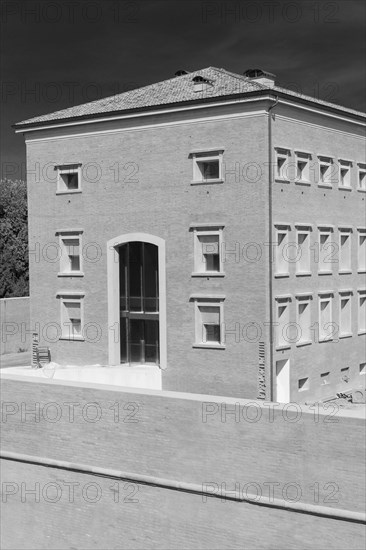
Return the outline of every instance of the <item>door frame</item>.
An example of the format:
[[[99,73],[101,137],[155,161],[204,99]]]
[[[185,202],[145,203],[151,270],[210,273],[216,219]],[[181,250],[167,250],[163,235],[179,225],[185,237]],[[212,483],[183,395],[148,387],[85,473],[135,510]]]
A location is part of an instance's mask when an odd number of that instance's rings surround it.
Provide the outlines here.
[[[165,240],[159,237],[150,234],[140,233],[129,233],[110,239],[107,243],[107,275],[108,297],[108,351],[109,365],[120,365],[120,315],[119,284],[119,256],[118,247],[131,241],[144,242],[158,246],[158,265],[159,287],[159,340],[160,368],[164,370],[167,366],[166,305],[166,261]]]

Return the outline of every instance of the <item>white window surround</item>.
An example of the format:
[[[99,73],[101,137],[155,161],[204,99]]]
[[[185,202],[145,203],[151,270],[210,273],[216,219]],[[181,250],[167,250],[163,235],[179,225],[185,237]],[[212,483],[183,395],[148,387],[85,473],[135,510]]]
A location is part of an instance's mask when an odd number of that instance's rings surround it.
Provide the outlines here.
[[[311,236],[312,228],[311,224],[295,224],[296,232],[296,242],[298,249],[298,257],[295,266],[296,272],[296,276],[307,276],[311,275],[311,257],[310,253],[311,247]]]
[[[289,165],[289,161],[291,157],[291,149],[286,147],[275,147],[276,160],[275,165],[275,181],[290,183]]]
[[[358,333],[359,335],[364,334],[366,334],[366,289],[364,290],[358,290]]]
[[[352,174],[352,165],[353,165],[352,161],[339,159],[339,167],[338,186],[339,188],[347,190],[352,190],[351,176]]]
[[[82,193],[81,181],[81,177],[82,173],[81,168],[81,163],[72,163],[68,164],[56,165],[55,168],[57,171],[57,189],[56,194]],[[65,178],[68,176],[76,176],[77,179],[73,182],[73,187],[69,188],[68,183],[67,185]]]
[[[366,273],[366,228],[357,227],[358,234],[357,237],[357,247],[358,261],[357,265],[358,273]]]
[[[332,171],[334,163],[333,157],[321,155],[318,155],[319,174],[318,177],[318,186],[323,187],[332,187]]]
[[[337,249],[336,245],[332,241],[332,234],[334,231],[333,225],[323,224],[318,226],[318,254],[319,252],[318,261],[318,274],[323,275],[332,274],[332,263],[338,263],[337,256]]]
[[[364,163],[358,163],[358,173],[357,190],[360,192],[366,192],[366,164]]]
[[[311,322],[312,318],[311,305],[313,298],[312,293],[305,294],[296,294],[296,318],[297,328],[299,332],[298,336],[299,336],[298,340],[296,343],[297,347],[301,346],[308,345],[312,343],[311,334]]]
[[[194,270],[191,275],[194,277],[223,277],[224,275],[222,256],[223,230],[224,224],[191,224],[190,229],[193,229],[194,247]],[[217,269],[208,269],[215,266],[212,265],[208,265],[214,255],[216,256],[215,262]]]
[[[199,294],[190,296],[190,300],[194,302],[195,332],[195,341],[192,345],[193,348],[225,349],[224,322],[224,303],[225,297],[221,295],[197,295]],[[209,326],[216,327],[212,333],[213,338],[217,337],[217,342],[213,340],[209,340],[210,336],[208,330]]]
[[[224,148],[218,148],[216,149],[211,149],[195,151],[190,153],[193,163],[193,175],[191,183],[192,185],[197,184],[205,184],[222,183],[224,182],[223,173],[223,158]]]
[[[352,273],[352,228],[348,227],[339,227],[339,274],[347,274]]]
[[[343,338],[352,336],[352,300],[353,292],[349,290],[340,290],[339,293],[339,338]]]
[[[276,308],[276,319],[275,330],[276,336],[275,340],[276,346],[276,350],[281,350],[290,348],[292,341],[290,343],[288,331],[290,324],[290,306],[292,302],[292,296],[286,295],[284,296],[278,296],[275,298]]]
[[[319,318],[319,343],[322,342],[332,341],[335,332],[335,328],[333,322],[332,310],[332,306],[334,295],[333,291],[323,291],[319,293],[318,320]]]
[[[295,151],[296,164],[296,168],[295,183],[300,184],[304,184],[309,185],[311,184],[310,179],[310,164],[312,157],[311,153],[303,152],[299,151]]]
[[[61,254],[60,259],[60,270],[58,274],[59,277],[83,277],[84,275],[82,268],[82,236],[83,230],[63,230],[57,232],[59,238],[59,242]],[[79,253],[74,255],[79,257],[79,269],[72,269],[72,259],[70,256],[69,252]],[[72,250],[73,242],[75,246],[75,250]],[[74,261],[77,262],[76,258]]]
[[[275,267],[274,274],[275,278],[284,277],[289,277],[290,271],[290,266],[291,258],[289,258],[289,254],[290,224],[285,223],[281,222],[275,224],[274,259]]]
[[[60,340],[81,341],[86,341],[83,335],[84,321],[84,299],[85,293],[74,291],[61,291],[56,294],[60,301],[60,311],[61,333]],[[80,326],[76,321],[80,319]],[[75,314],[75,318],[71,316]]]

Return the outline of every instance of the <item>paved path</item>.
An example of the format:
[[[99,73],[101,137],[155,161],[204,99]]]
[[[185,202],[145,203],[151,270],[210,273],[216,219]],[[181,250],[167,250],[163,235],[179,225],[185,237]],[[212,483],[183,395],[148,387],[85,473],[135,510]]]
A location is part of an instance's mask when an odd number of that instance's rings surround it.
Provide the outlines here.
[[[27,351],[25,352],[4,354],[0,356],[0,369],[5,368],[19,366],[25,366],[31,364],[31,351]]]

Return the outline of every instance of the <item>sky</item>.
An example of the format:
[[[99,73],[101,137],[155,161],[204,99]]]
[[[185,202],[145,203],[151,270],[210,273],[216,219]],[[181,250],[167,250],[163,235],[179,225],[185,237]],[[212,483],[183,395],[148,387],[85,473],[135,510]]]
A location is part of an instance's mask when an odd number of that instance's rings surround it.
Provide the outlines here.
[[[95,0],[1,0],[1,176],[13,179],[24,178],[25,146],[22,134],[15,134],[12,125],[16,122],[97,99],[170,78],[180,69],[191,71],[211,66],[222,67],[241,74],[249,68],[260,68],[276,74],[276,84],[310,95],[362,111],[366,110],[365,80],[366,2],[362,0],[317,1],[313,0]]]

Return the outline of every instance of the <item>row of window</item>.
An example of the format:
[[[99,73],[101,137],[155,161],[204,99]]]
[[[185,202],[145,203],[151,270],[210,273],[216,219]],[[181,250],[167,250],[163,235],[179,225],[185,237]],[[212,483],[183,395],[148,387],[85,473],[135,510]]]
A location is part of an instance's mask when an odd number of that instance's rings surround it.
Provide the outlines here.
[[[325,224],[317,226],[317,239],[312,243],[311,235],[313,229],[311,224],[295,224],[296,235],[292,241],[290,224],[275,224],[276,234],[274,251],[275,257],[275,277],[290,276],[290,264],[295,264],[296,275],[311,275],[311,264],[315,262],[319,274],[332,274],[334,264],[339,273],[350,273],[352,269],[352,241],[355,235],[357,242],[357,272],[366,272],[366,228],[357,228],[356,233],[351,226],[338,227],[338,238],[335,237],[335,231],[333,226]]]
[[[346,385],[351,378],[351,371],[349,367],[345,367],[340,369],[339,375],[339,380],[333,380],[334,383],[344,382]],[[334,371],[331,376],[330,371],[320,373],[319,385],[328,385],[332,382],[332,378],[334,378],[338,376]],[[298,379],[298,391],[300,392],[305,391],[310,389],[310,381],[308,377]],[[359,363],[358,374],[362,376],[366,374],[366,363]]]
[[[334,293],[330,291],[322,291],[318,293],[317,315],[312,309],[313,299],[312,293],[299,294],[295,296],[295,311],[292,309],[292,296],[282,296],[276,298],[276,323],[275,328],[277,349],[289,348],[291,344],[302,345],[312,344],[317,333],[319,343],[345,337],[352,336],[352,299],[357,298],[358,320],[358,334],[364,334],[366,330],[366,290],[359,290],[356,297],[351,290],[338,291],[338,316],[334,316]],[[316,316],[318,322],[313,322]]]
[[[353,170],[355,164],[357,167],[357,183],[356,188],[360,191],[366,191],[366,164],[362,162],[354,163],[354,161],[342,159],[335,160],[335,158],[330,156],[317,155],[314,163],[314,155],[308,152],[296,151],[292,153],[291,149],[283,148],[276,148],[276,167],[275,180],[281,182],[286,182],[294,181],[300,184],[309,185],[316,180],[319,186],[332,187],[337,183],[339,188],[348,190],[352,190]]]

